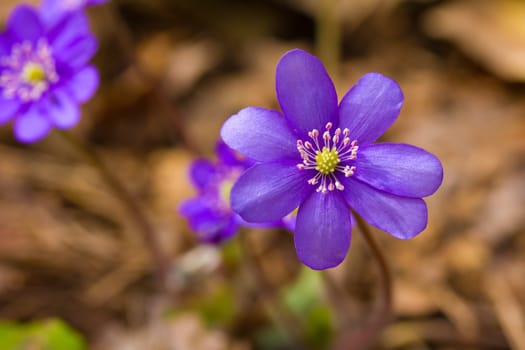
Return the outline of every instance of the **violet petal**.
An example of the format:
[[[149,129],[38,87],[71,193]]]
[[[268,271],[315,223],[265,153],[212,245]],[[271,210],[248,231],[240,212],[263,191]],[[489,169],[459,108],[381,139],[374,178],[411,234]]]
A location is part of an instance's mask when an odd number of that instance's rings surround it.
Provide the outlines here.
[[[295,49],[286,53],[280,60],[276,69],[276,87],[277,95],[282,111],[293,127],[297,128],[298,134],[302,139],[306,138],[307,132],[313,129],[322,129],[330,121],[337,127],[338,116],[337,95],[334,85],[321,61],[314,56],[302,50]]]
[[[1,125],[7,122],[12,119],[13,116],[17,113],[20,108],[20,104],[18,100],[14,99],[9,99],[4,97],[0,95],[0,125]]]
[[[285,119],[280,113],[276,111],[253,107],[248,107],[231,116],[224,124],[221,130],[221,137],[228,146],[236,150],[247,157],[260,161],[271,161],[284,158],[299,158],[299,154],[296,149],[296,143],[297,139],[289,128]]]
[[[360,146],[372,143],[382,135],[391,125],[396,120],[401,108],[404,97],[398,84],[393,80],[379,73],[368,73],[361,78],[356,85],[351,88],[343,98],[340,105],[340,122],[339,127],[350,129],[350,138],[358,141]]]
[[[79,40],[84,37],[91,35],[88,18],[86,14],[81,11],[76,11],[78,12],[69,13],[65,16],[58,16],[61,14],[54,15],[52,19],[56,24],[52,25],[49,31],[48,36],[51,44],[55,52],[60,52],[73,44],[74,42]],[[44,11],[43,13],[44,17],[46,14]],[[45,6],[41,7],[45,9]]]
[[[369,223],[397,238],[402,239],[409,239],[414,237],[426,227],[427,223],[427,208],[425,202],[419,198],[411,198],[396,196],[392,194],[378,190],[360,181],[351,177],[342,179],[345,186],[343,193],[350,206]]]
[[[419,198],[427,196],[435,192],[441,183],[443,176],[443,170],[439,159],[432,154],[420,148],[411,145],[390,143],[379,143],[360,148],[355,162],[356,168],[354,177],[378,189],[400,196]]]
[[[74,74],[67,83],[68,90],[72,95],[77,102],[82,103],[87,101],[93,96],[97,89],[99,84],[99,77],[98,72],[95,67],[89,65]]]
[[[8,20],[7,27],[11,36],[21,41],[27,40],[34,42],[41,37],[44,29],[36,11],[32,7],[25,5],[18,5],[13,11]]]
[[[3,33],[1,34],[0,35],[0,56],[9,55],[10,53],[11,48],[12,44],[10,37],[8,34]]]
[[[249,167],[254,164],[253,160],[245,157],[239,153],[229,147],[222,139],[216,142],[215,148],[215,152],[217,156],[219,162],[229,167],[238,167],[245,168]]]
[[[196,159],[192,164],[190,168],[190,178],[195,187],[201,191],[206,189],[213,185],[217,185],[217,172],[216,167],[213,163],[206,159]]]
[[[339,192],[331,192],[324,194],[314,191],[301,205],[298,211],[294,238],[296,250],[299,258],[305,265],[317,270],[326,269],[339,265],[344,259],[350,246],[352,225],[349,207],[342,196]]]
[[[54,52],[57,58],[62,64],[66,64],[70,67],[77,69],[84,67],[93,56],[98,48],[98,44],[96,38],[90,35],[91,36],[85,36],[73,41],[73,42],[66,46],[61,48],[58,50],[54,47]]]
[[[219,243],[235,234],[239,228],[236,218],[235,213],[226,213],[218,209],[211,203],[201,197],[188,200],[182,203],[179,209],[180,213],[187,218],[191,229],[195,231],[200,240],[209,243]]]
[[[51,129],[51,125],[47,117],[34,105],[30,110],[23,114],[17,117],[14,122],[14,132],[16,139],[20,141],[20,142],[29,143],[35,142],[41,139],[47,135]]]
[[[255,165],[242,174],[233,187],[231,191],[231,203],[232,209],[248,222],[268,222],[278,220],[286,215],[296,208],[299,204],[309,193],[313,187],[308,185],[307,181],[311,176],[311,172],[298,170],[295,163],[291,162],[276,162],[274,163],[264,163]]]
[[[49,119],[57,128],[64,129],[70,128],[78,123],[81,113],[79,107],[73,99],[65,91],[57,90],[46,101],[46,107]]]

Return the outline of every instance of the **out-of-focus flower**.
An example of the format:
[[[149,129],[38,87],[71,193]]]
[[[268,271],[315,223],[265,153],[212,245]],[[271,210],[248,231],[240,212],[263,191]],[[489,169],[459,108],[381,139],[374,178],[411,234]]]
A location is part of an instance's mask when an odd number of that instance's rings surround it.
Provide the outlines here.
[[[51,128],[68,129],[75,125],[80,117],[79,104],[88,101],[96,90],[99,82],[97,69],[87,63],[97,50],[97,41],[90,32],[87,19],[80,11],[63,18],[52,26],[47,26],[36,10],[26,5],[18,5],[8,19],[6,31],[0,35],[0,125],[13,120],[15,136],[19,141],[29,143],[37,141],[47,135]]]
[[[40,9],[42,16],[46,22],[52,24],[59,20],[64,16],[76,11],[83,10],[85,7],[103,4],[109,0],[43,0]]]
[[[179,212],[186,217],[192,230],[196,232],[200,240],[207,243],[219,243],[233,236],[244,222],[241,217],[231,210],[229,202],[230,191],[233,184],[243,171],[254,163],[250,160],[240,157],[222,142],[217,142],[215,151],[218,159],[215,163],[205,159],[198,159],[193,162],[190,168],[190,178],[197,191],[197,196],[182,203]]]
[[[389,143],[374,143],[396,119],[400,111],[404,97],[396,82],[378,73],[366,74],[348,91],[339,104],[334,86],[323,65],[317,58],[297,48],[285,54],[278,63],[276,71],[276,90],[282,112],[252,107],[246,108],[226,121],[221,131],[222,138],[231,148],[258,162],[244,173],[233,186],[231,193],[232,208],[249,222],[275,221],[298,208],[294,239],[299,260],[313,269],[325,269],[341,264],[350,246],[352,222],[350,207],[371,224],[400,239],[411,239],[427,226],[427,207],[422,198],[435,192],[441,183],[443,174],[441,163],[434,155],[412,145]]]
[[[198,159],[193,162],[190,168],[190,178],[197,191],[197,196],[183,202],[179,209],[180,214],[187,218],[191,229],[195,231],[201,241],[207,243],[219,243],[233,236],[241,226],[250,227],[282,227],[289,228],[293,227],[294,217],[288,218],[286,222],[279,220],[273,222],[253,223],[248,223],[232,210],[230,206],[230,192],[234,183],[243,172],[255,163],[231,150],[224,142],[220,141],[216,145],[217,159],[214,163],[206,159]]]

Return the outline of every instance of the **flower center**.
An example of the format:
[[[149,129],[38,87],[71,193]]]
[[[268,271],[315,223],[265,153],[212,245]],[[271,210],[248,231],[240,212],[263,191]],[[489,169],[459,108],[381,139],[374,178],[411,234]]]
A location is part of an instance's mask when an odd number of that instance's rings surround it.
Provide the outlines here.
[[[323,147],[322,151],[317,153],[315,158],[317,166],[316,165],[316,170],[325,175],[330,174],[334,172],[340,160],[339,159],[337,151],[334,149],[330,149],[326,147]]]
[[[35,44],[27,41],[13,45],[10,56],[5,56],[0,58],[0,87],[3,91],[3,96],[9,99],[18,98],[24,102],[33,101],[37,100],[48,90],[50,85],[57,82],[59,80],[51,50],[45,39],[41,39]]]
[[[320,133],[316,128],[307,133],[310,139],[307,141],[297,140],[297,147],[303,162],[297,165],[298,170],[317,170],[315,176],[308,180],[308,184],[315,185],[319,184],[316,191],[325,194],[336,189],[342,191],[344,187],[338,179],[339,172],[346,177],[351,177],[357,168],[351,164],[357,156],[358,146],[356,140],[352,141],[349,137],[349,129],[342,130],[339,128],[335,129],[332,137],[331,130],[333,125],[330,122],[325,125],[325,130],[322,135],[322,140],[319,139]]]
[[[230,203],[230,197],[232,186],[233,188],[234,181],[230,179],[226,179],[219,184],[218,193],[219,191],[219,196],[223,204],[227,207],[229,207]]]
[[[32,84],[36,84],[45,81],[46,75],[44,70],[42,66],[38,64],[31,62],[26,64],[22,71],[22,76],[27,83]]]

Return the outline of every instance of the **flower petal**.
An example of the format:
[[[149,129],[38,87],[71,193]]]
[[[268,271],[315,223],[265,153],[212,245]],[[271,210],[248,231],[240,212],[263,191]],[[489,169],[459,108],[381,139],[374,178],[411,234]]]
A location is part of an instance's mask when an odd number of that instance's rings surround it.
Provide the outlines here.
[[[10,55],[10,52],[12,44],[12,38],[7,33],[3,33],[1,34],[0,35],[0,56],[9,55]]]
[[[82,103],[87,101],[93,96],[97,89],[99,84],[99,77],[98,72],[95,67],[89,65],[77,72],[68,80],[67,84],[68,90],[77,102]]]
[[[44,29],[37,12],[31,7],[27,5],[18,5],[13,11],[8,21],[7,27],[9,32],[15,40],[21,41],[28,40],[34,42],[42,36]]]
[[[351,207],[369,223],[397,238],[402,239],[408,239],[412,238],[422,231],[427,226],[427,208],[425,202],[419,198],[411,198],[395,196],[389,193],[378,190],[351,177],[340,180],[345,184],[344,196]]]
[[[287,52],[280,60],[276,69],[276,85],[277,95],[282,111],[293,127],[297,128],[299,136],[305,138],[309,130],[316,129],[323,129],[327,122],[331,122],[337,125],[338,112],[337,95],[334,85],[321,61],[313,55],[298,49]]]
[[[98,47],[98,43],[95,37],[90,35],[88,36],[84,36],[75,40],[71,43],[63,47],[58,50],[54,47],[54,51],[57,58],[61,63],[66,64],[74,69],[79,69],[86,65],[96,52]]]
[[[75,1],[53,0],[43,0],[40,8],[45,17],[51,21],[58,17],[67,15],[74,11],[83,10],[87,6],[92,5],[96,5],[101,4],[109,0],[83,0]]]
[[[218,176],[216,167],[213,163],[208,160],[204,159],[196,159],[192,164],[190,168],[190,178],[193,184],[200,190],[204,190],[212,185],[217,185],[217,176]]]
[[[201,241],[209,243],[219,243],[235,234],[239,228],[239,224],[237,223],[236,216],[233,212],[227,214],[222,210],[217,209],[212,203],[201,197],[197,197],[186,201],[182,203],[179,209],[180,214],[187,218],[191,229],[195,232]]]
[[[221,130],[221,137],[228,146],[239,152],[247,157],[260,161],[271,161],[286,158],[299,158],[299,154],[296,148],[296,138],[290,129],[285,119],[280,113],[276,111],[253,107],[247,107],[230,117],[224,124]]]
[[[75,101],[64,91],[56,90],[47,100],[46,106],[49,118],[57,128],[64,129],[70,128],[77,124],[81,115],[79,107]]]
[[[4,97],[0,95],[0,125],[1,125],[7,122],[12,119],[13,116],[17,113],[20,108],[20,104],[18,100],[14,99],[7,99]]]
[[[215,148],[215,152],[218,158],[219,164],[223,164],[229,167],[234,167],[247,168],[251,166],[255,163],[252,159],[245,157],[236,151],[230,148],[222,139],[216,142]]]
[[[27,112],[17,117],[14,122],[14,132],[17,140],[24,143],[32,143],[38,141],[47,135],[51,128],[51,124],[49,121],[39,108],[34,106]]]
[[[41,0],[40,11],[42,17],[47,25],[51,26],[57,23],[62,17],[66,13],[63,4],[67,3],[62,0]]]
[[[337,266],[342,262],[346,255],[350,245],[352,228],[350,210],[343,197],[340,193],[331,192],[324,194],[314,191],[301,205],[298,211],[294,238],[297,254],[300,260],[306,265],[317,270],[325,269]]]
[[[351,88],[343,98],[340,105],[340,120],[339,127],[350,129],[350,137],[357,140],[360,146],[372,143],[382,135],[391,125],[396,119],[400,111],[404,97],[400,88],[395,81],[378,73],[368,73],[361,78],[355,86]]]
[[[274,163],[264,163],[255,165],[242,174],[233,187],[231,191],[231,205],[234,211],[238,213],[242,218],[249,222],[267,222],[279,220],[296,208],[299,204],[309,193],[315,187],[308,185],[307,181],[312,175],[307,171],[302,171],[298,170],[295,163],[291,162],[276,162]]]
[[[87,5],[85,0],[72,1],[56,0],[43,0],[41,4],[41,12],[46,13],[50,16],[58,16],[68,14],[68,12],[72,12],[77,10],[81,10]]]
[[[54,52],[58,53],[65,49],[81,38],[91,35],[88,18],[86,14],[81,11],[67,13],[60,9],[61,5],[57,3],[59,7],[52,4],[46,6],[44,3],[41,8],[43,16],[49,18],[45,21],[51,25],[48,36]]]
[[[378,189],[400,196],[419,198],[427,196],[435,192],[441,183],[443,178],[443,170],[439,159],[432,154],[420,148],[405,144],[383,143],[375,144],[359,149],[358,155],[355,162],[356,166],[355,177],[360,180]]]

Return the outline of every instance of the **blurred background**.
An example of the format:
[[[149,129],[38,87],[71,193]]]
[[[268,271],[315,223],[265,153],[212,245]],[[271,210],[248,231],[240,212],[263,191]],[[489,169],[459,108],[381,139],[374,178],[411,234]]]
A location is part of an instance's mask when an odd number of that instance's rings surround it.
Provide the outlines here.
[[[152,221],[169,264],[168,285],[160,288],[149,252],[123,205],[115,198],[95,169],[54,132],[43,141],[29,146],[16,143],[9,125],[0,129],[0,321],[0,349],[195,349],[329,349],[340,344],[345,335],[362,326],[372,312],[380,286],[376,265],[358,231],[354,235],[349,255],[340,267],[321,273],[308,270],[297,261],[290,232],[275,230],[250,230],[220,246],[202,246],[176,211],[180,203],[195,193],[187,177],[188,166],[196,156],[211,157],[223,120],[247,105],[277,108],[274,87],[275,64],[286,51],[298,46],[324,59],[341,96],[366,72],[379,71],[397,80],[406,97],[399,119],[381,140],[414,144],[439,156],[446,171],[442,187],[428,199],[430,225],[417,239],[402,242],[374,229],[373,233],[391,266],[394,285],[394,319],[374,340],[372,349],[525,349],[525,0],[199,0],[112,0],[107,4],[87,9],[101,46],[94,61],[103,81],[95,98],[84,106],[82,120],[70,133],[92,145]],[[18,0],[1,0],[0,20],[3,24]],[[247,240],[251,251],[241,248],[239,239]]]

